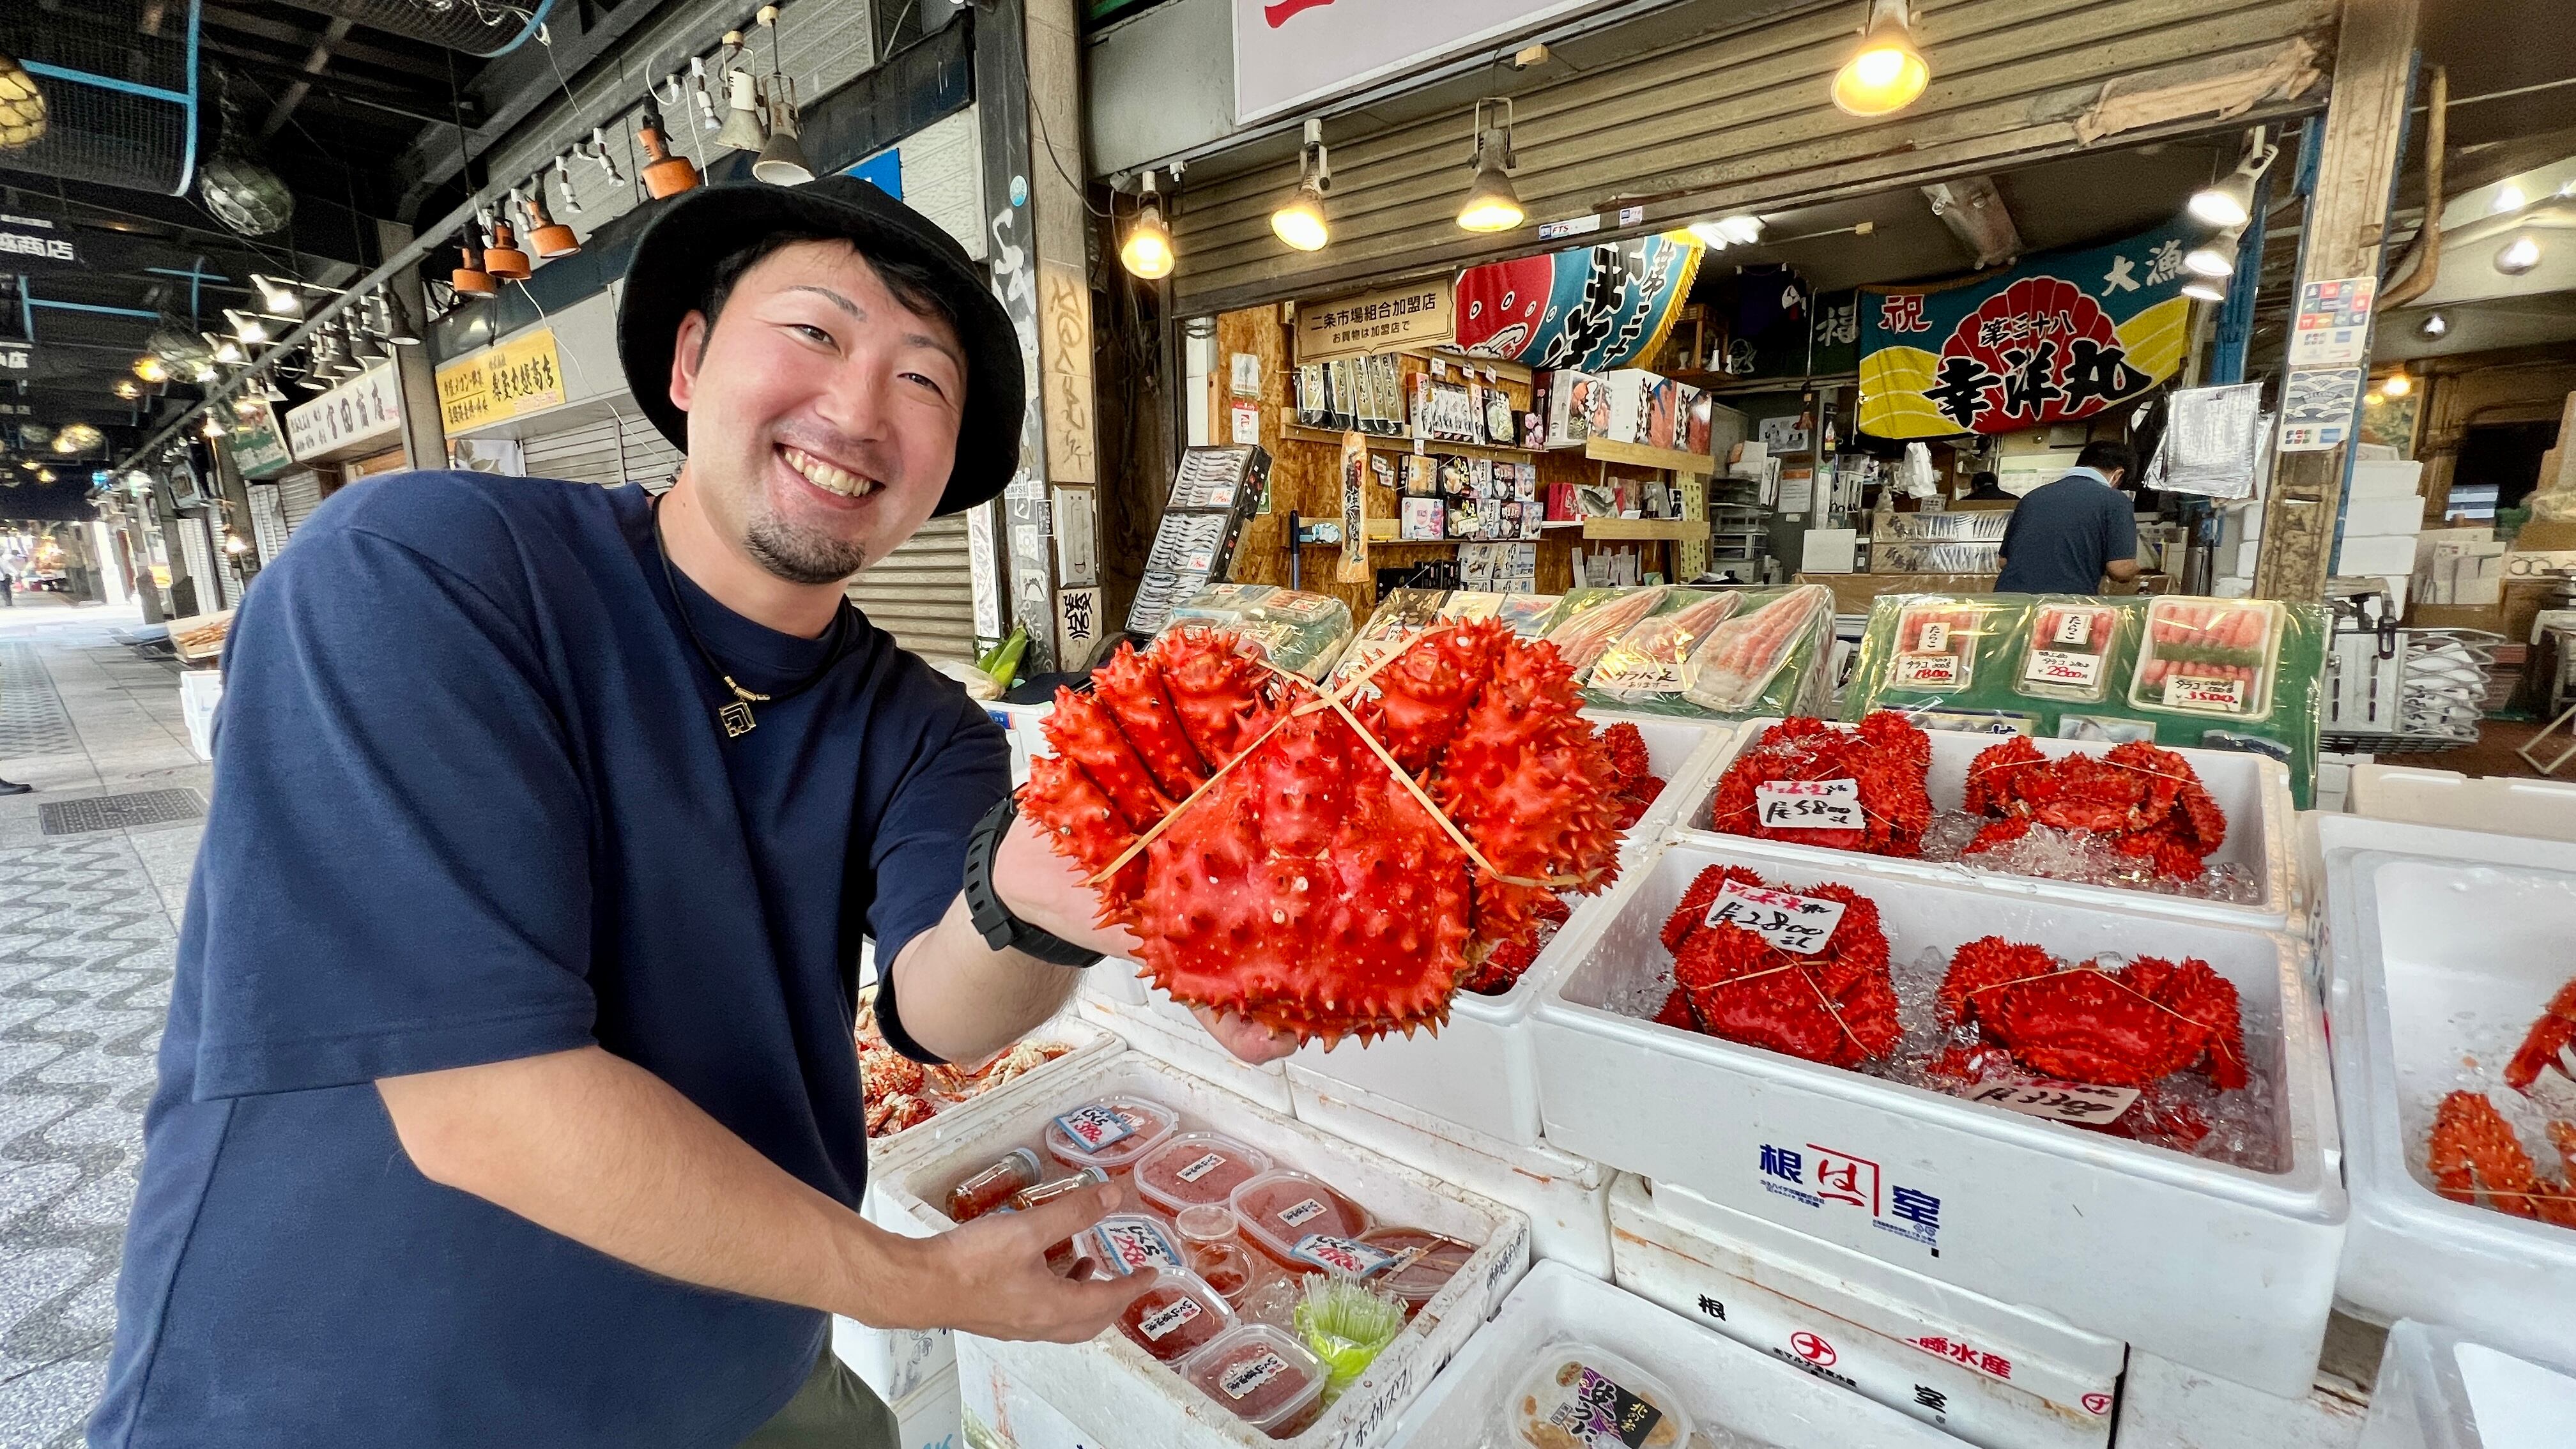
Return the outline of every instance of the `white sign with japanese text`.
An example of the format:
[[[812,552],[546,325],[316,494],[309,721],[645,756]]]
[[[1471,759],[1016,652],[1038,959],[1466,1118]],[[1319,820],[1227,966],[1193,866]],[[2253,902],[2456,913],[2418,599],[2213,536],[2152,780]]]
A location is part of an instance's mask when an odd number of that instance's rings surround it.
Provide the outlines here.
[[[1606,7],[1610,0],[1232,0],[1236,121],[1246,123],[1525,32],[1540,22]]]
[[[1757,821],[1762,827],[1772,829],[1863,829],[1866,823],[1859,799],[1858,781],[1848,779],[1804,781],[1792,780],[1763,782],[1757,786]]]
[[[2114,1121],[2142,1095],[2138,1089],[2046,1080],[2027,1083],[1966,1084],[1953,1088],[1951,1094],[1964,1100],[1999,1106],[2019,1114],[2081,1124],[2104,1124]]]
[[[1814,954],[1825,947],[1845,910],[1844,904],[1727,880],[1705,917],[1706,925],[1732,924],[1755,933],[1779,950],[1795,954]]]
[[[305,463],[343,458],[379,448],[400,438],[402,409],[395,365],[386,363],[290,410],[286,416],[288,447],[296,460]]]

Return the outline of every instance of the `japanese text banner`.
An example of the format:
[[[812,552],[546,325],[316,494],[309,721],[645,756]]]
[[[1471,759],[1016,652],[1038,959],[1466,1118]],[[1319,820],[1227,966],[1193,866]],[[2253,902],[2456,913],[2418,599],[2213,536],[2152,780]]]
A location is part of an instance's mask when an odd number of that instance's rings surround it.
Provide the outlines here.
[[[2194,234],[2188,223],[2178,222],[2113,245],[2031,258],[2011,268],[1930,287],[1860,289],[1860,427],[1874,436],[1897,439],[2011,431],[2086,417],[2145,391],[2175,373],[2188,346],[2190,300],[2179,293],[2187,275],[2180,264]]]
[[[1600,371],[1633,364],[1659,347],[1689,293],[1702,253],[1701,245],[1687,237],[1652,235],[1470,268],[1457,279],[1457,345],[1473,355],[1513,360],[1537,368]]]

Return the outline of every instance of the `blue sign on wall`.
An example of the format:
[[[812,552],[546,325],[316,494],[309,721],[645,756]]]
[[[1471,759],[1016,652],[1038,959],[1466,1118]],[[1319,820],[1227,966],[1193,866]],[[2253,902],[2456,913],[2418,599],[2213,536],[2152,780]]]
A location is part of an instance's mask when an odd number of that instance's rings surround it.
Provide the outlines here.
[[[895,200],[903,200],[904,192],[899,148],[891,148],[848,167],[844,174],[872,183]]]

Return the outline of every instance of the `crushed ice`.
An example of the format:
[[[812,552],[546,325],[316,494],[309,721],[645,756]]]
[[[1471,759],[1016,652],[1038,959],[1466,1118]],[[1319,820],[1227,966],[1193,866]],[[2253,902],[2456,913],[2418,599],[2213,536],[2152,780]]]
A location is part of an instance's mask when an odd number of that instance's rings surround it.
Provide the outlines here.
[[[2401,1118],[2409,1147],[2406,1170],[2429,1190],[2436,1188],[2427,1166],[2431,1127],[2441,1099],[2454,1089],[2483,1093],[2513,1130],[2542,1176],[2562,1179],[2569,1174],[2546,1134],[2551,1120],[2576,1121],[2576,1084],[2556,1070],[2543,1070],[2527,1095],[2505,1085],[2502,1073],[2539,1015],[2463,1009],[2445,1018],[2446,1036],[2459,1045],[2445,1068],[2404,1074],[2409,1088]]]
[[[1967,846],[1992,819],[1963,810],[1937,812],[1920,840],[1923,860],[1957,864],[1965,868],[2146,891],[2231,904],[2260,904],[2262,884],[2250,869],[2234,862],[2210,862],[2198,881],[2176,881],[2157,876],[2148,860],[2122,853],[2100,834],[2034,825],[2023,836],[1972,857],[1964,855]]]

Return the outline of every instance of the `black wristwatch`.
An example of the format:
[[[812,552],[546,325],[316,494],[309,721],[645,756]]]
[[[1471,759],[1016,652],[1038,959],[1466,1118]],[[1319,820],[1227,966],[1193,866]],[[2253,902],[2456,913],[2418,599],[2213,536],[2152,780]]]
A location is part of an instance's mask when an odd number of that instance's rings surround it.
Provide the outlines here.
[[[1103,954],[1070,942],[1018,918],[1001,900],[993,885],[993,865],[1000,842],[1017,813],[1016,794],[1007,794],[979,823],[970,838],[965,858],[964,893],[972,924],[989,947],[995,950],[1014,949],[1046,963],[1085,969],[1103,959]]]

